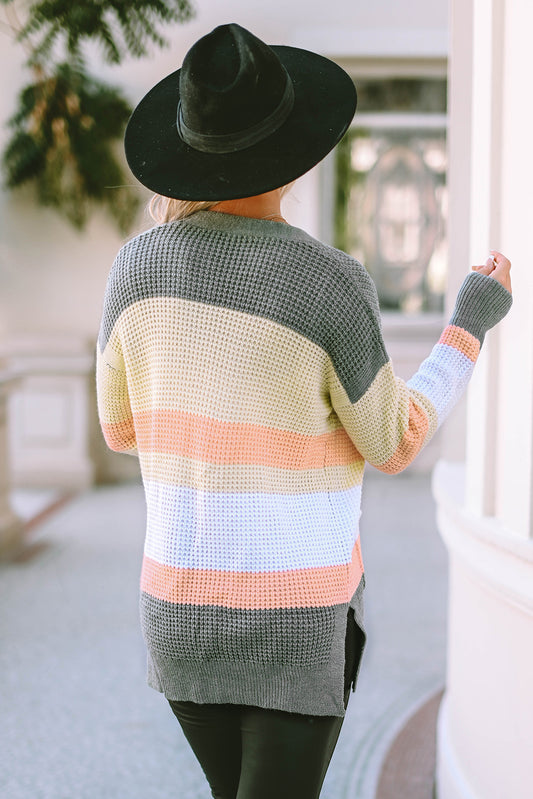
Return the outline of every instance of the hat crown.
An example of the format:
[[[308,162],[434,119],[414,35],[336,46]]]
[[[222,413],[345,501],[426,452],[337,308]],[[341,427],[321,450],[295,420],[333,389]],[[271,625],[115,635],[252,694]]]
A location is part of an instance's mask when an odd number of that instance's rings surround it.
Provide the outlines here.
[[[188,52],[184,60],[179,79],[181,112],[183,121],[189,130],[200,134],[218,136],[240,132],[257,126],[274,112],[282,100],[289,80],[287,72],[278,57],[271,48],[251,33],[235,23],[218,26],[209,34],[201,38]]]

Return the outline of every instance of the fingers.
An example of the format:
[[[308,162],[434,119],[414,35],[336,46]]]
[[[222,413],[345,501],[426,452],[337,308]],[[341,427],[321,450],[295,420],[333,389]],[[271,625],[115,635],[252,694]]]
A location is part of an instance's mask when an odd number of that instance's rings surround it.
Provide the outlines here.
[[[491,274],[495,267],[495,263],[492,257],[488,257],[484,265],[476,265],[472,267],[473,270],[479,273],[487,275]]]
[[[487,259],[485,264],[472,266],[472,270],[491,277],[495,279],[499,282],[511,293],[511,284],[510,275],[511,263],[507,257],[500,252],[495,250],[490,250],[491,254]]]
[[[494,264],[494,268],[489,275],[499,282],[510,292],[512,291],[511,286],[510,272],[511,268],[511,263],[508,258],[498,251],[492,250],[491,253]]]
[[[511,267],[511,263],[509,259],[501,253],[495,250],[491,250],[491,260],[494,264],[494,268],[500,268],[505,269],[509,271]]]

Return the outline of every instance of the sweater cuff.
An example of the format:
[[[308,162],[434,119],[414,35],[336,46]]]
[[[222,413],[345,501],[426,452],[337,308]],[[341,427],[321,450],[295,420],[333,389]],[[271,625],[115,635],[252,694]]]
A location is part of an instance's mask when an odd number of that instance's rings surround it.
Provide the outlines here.
[[[500,321],[508,313],[513,301],[511,293],[493,278],[472,271],[465,279],[458,293],[454,312],[449,323],[466,330],[476,337],[482,345],[486,332]]]

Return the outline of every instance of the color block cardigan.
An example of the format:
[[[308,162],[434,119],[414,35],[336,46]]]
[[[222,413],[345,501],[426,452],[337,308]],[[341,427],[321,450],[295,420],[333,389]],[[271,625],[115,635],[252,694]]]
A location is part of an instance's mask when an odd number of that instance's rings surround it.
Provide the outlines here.
[[[99,415],[105,439],[112,450],[138,453],[147,502],[147,525],[141,580],[141,623],[148,651],[148,683],[171,699],[249,704],[317,715],[343,715],[344,644],[347,609],[351,604],[362,627],[363,564],[359,534],[361,491],[365,461],[390,474],[403,470],[433,435],[468,383],[486,330],[502,318],[510,307],[511,295],[493,279],[472,272],[463,283],[453,317],[429,357],[407,383],[395,376],[383,342],[376,290],[366,270],[350,256],[318,242],[299,229],[281,223],[203,211],[183,220],[156,227],[128,242],[119,252],[109,278],[97,353]]]

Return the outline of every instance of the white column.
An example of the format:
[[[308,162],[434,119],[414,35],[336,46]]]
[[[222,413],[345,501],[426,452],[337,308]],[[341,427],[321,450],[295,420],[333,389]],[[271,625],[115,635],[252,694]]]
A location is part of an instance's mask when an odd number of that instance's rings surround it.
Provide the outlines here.
[[[453,58],[448,57],[448,111],[450,122],[448,129],[448,168],[447,177],[449,190],[452,201],[449,205],[448,218],[448,281],[446,318],[450,318],[458,290],[464,278],[470,260],[469,239],[471,197],[469,180],[465,181],[465,174],[469,173],[471,161],[471,131],[472,123],[470,111],[472,100],[472,84],[469,78],[472,71],[472,49],[454,47]],[[464,398],[447,422],[442,441],[442,457],[452,462],[463,462],[465,457],[466,403]],[[473,24],[471,3],[467,2],[452,10],[450,25],[461,31],[464,40],[471,41]],[[452,36],[452,45],[456,36]]]
[[[533,467],[533,282],[530,237],[533,215],[533,156],[530,142],[533,112],[526,81],[533,72],[533,49],[529,38],[533,27],[533,4],[528,0],[452,0],[451,85],[451,158],[456,181],[452,181],[450,239],[457,252],[468,253],[469,262],[482,262],[491,247],[505,252],[513,262],[514,306],[505,321],[487,336],[468,395],[466,458],[464,465],[442,461],[435,470],[434,481],[439,527],[450,554],[449,630],[447,684],[438,724],[437,799],[529,799],[533,794],[533,775],[530,761],[533,712],[533,538],[532,509]],[[451,284],[454,288],[465,265],[451,256]],[[462,167],[453,157],[462,156]]]
[[[533,72],[533,3],[529,0],[507,0],[504,27],[503,103],[501,108],[502,132],[501,186],[501,248],[510,254],[514,263],[513,280],[515,302],[513,310],[500,332],[499,379],[498,383],[500,420],[497,426],[497,455],[495,475],[495,512],[505,527],[522,538],[531,540],[533,536],[532,502],[533,498],[533,193],[533,151],[531,137],[533,126],[533,107],[526,88]]]

